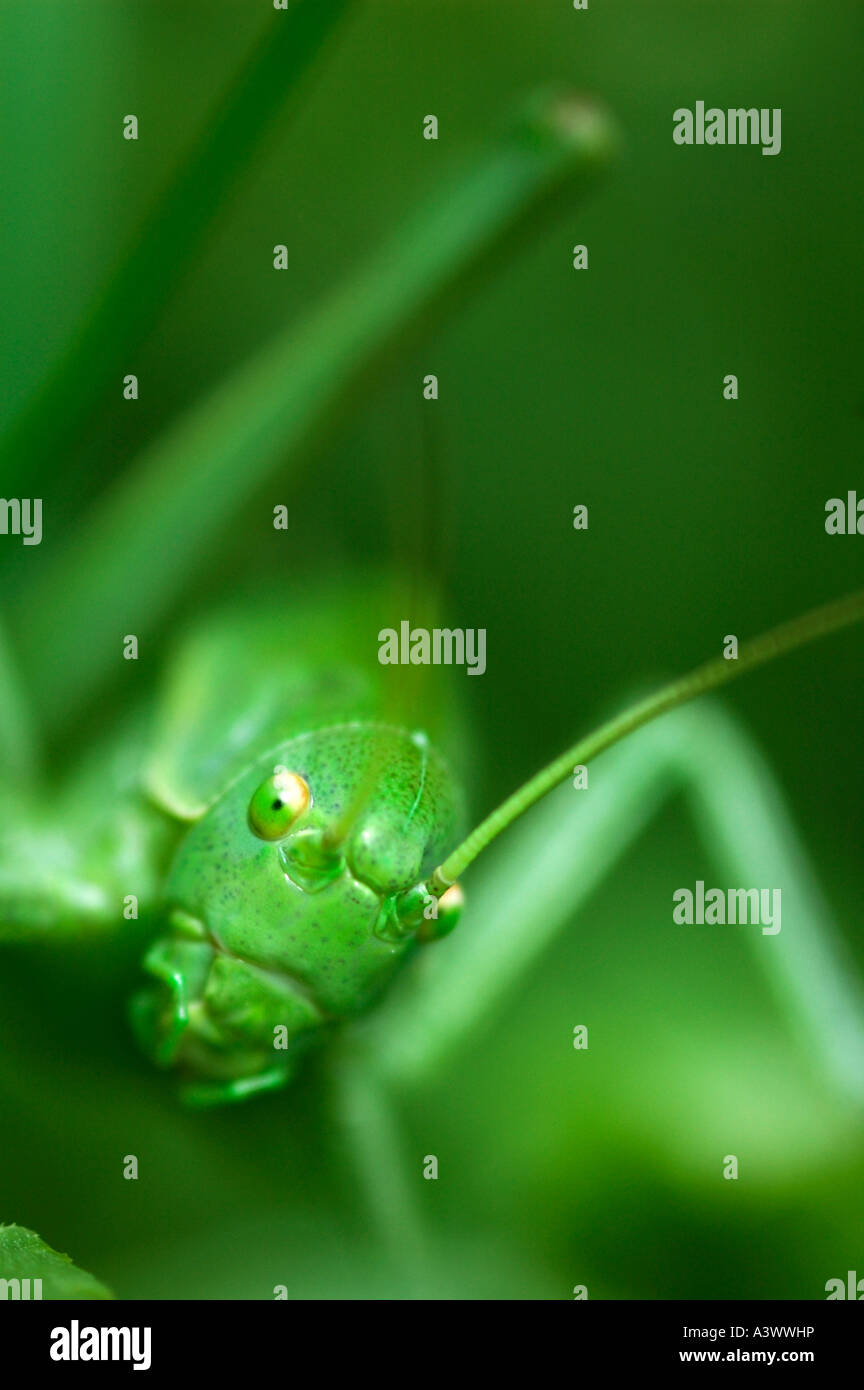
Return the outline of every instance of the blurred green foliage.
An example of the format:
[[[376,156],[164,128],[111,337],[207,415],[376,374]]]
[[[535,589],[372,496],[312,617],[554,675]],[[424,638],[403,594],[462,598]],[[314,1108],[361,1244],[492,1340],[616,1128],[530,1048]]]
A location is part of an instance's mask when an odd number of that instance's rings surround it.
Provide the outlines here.
[[[74,1266],[67,1255],[52,1250],[33,1233],[17,1225],[0,1225],[0,1263],[3,1269],[3,1278],[8,1281],[19,1281],[21,1297],[27,1298],[104,1300],[112,1297],[110,1292],[90,1275]]]

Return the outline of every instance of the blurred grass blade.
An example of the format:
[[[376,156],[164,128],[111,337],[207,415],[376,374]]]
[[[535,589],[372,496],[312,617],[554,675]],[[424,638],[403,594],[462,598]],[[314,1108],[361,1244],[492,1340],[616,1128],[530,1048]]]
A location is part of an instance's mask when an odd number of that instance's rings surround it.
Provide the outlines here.
[[[771,937],[750,926],[747,936],[797,1040],[805,1040],[818,1069],[836,1092],[860,1105],[864,1102],[864,991],[767,763],[744,729],[721,707],[707,702],[694,709],[682,709],[643,729],[599,758],[589,793],[574,794],[570,785],[557,788],[489,852],[489,862],[468,879],[468,908],[458,931],[428,954],[414,980],[406,976],[368,1024],[366,1042],[380,1071],[398,1082],[416,1082],[459,1046],[514,988],[526,988],[531,966],[555,935],[575,919],[576,913],[668,796],[683,787],[704,839],[706,860],[723,871],[731,885],[780,887],[784,907],[781,932]]]
[[[97,508],[58,560],[47,565],[14,613],[28,670],[40,685],[47,720],[60,720],[83,701],[118,664],[119,640],[123,633],[151,634],[193,573],[199,572],[238,510],[277,471],[282,484],[342,402],[386,352],[428,322],[429,314],[470,281],[566,191],[582,192],[606,161],[612,140],[608,120],[594,105],[555,93],[533,103],[520,121],[458,180],[440,190],[377,254],[302,323],[281,333],[202,403],[192,408],[153,444]]]
[[[6,1297],[26,1297],[30,1299],[63,1300],[109,1300],[113,1298],[111,1291],[89,1274],[76,1267],[68,1255],[59,1253],[48,1246],[33,1232],[23,1227],[14,1225],[0,1225],[0,1279],[17,1282],[17,1294],[7,1290]],[[21,1288],[20,1281],[31,1281],[26,1292]],[[41,1280],[38,1293],[34,1291],[33,1280]]]
[[[423,1228],[422,1213],[417,1197],[417,1184],[409,1180],[403,1139],[394,1109],[394,1100],[380,1079],[370,1075],[349,1057],[342,1057],[332,1076],[336,1126],[341,1145],[351,1157],[360,1183],[372,1228],[378,1235],[405,1298],[421,1298],[429,1295],[425,1283],[428,1260],[427,1238]]]
[[[65,447],[94,410],[103,392],[119,380],[142,339],[158,319],[174,288],[231,190],[246,171],[254,151],[291,89],[297,84],[351,0],[299,0],[290,11],[275,17],[162,197],[146,219],[62,355],[0,442],[0,475],[8,492],[14,471],[32,467],[57,447]]]
[[[36,765],[36,740],[30,717],[28,702],[19,681],[16,665],[8,644],[4,627],[0,624],[0,783],[24,782],[34,774]]]

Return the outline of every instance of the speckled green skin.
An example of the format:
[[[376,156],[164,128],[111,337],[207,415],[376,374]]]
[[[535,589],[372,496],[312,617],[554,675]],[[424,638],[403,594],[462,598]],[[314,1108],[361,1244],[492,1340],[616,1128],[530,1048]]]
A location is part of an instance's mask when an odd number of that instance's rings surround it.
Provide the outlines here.
[[[143,964],[153,982],[133,1000],[132,1019],[141,1044],[156,1064],[177,1068],[192,1102],[219,1103],[285,1084],[303,1051],[339,1023],[370,1005],[416,942],[392,915],[397,895],[418,885],[453,844],[461,827],[461,807],[450,774],[424,734],[374,720],[374,712],[393,704],[383,680],[392,674],[375,661],[380,620],[375,590],[359,591],[337,604],[314,599],[285,610],[230,613],[192,634],[174,662],[161,700],[145,780],[152,798],[175,823],[186,822],[166,878],[163,902],[169,930],[156,941]],[[310,786],[311,803],[281,841],[264,841],[250,830],[247,811],[254,791],[280,766],[300,775]],[[351,825],[336,857],[321,864],[308,846],[348,810]],[[446,686],[436,688],[438,721],[447,716]]]

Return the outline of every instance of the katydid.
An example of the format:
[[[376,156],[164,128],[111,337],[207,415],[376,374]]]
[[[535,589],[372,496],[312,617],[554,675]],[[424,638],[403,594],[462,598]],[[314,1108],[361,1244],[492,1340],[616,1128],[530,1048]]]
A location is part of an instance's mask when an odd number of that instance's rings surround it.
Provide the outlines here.
[[[372,1009],[408,956],[449,934],[459,921],[463,892],[456,881],[494,838],[581,765],[657,717],[790,650],[864,618],[864,591],[814,610],[742,646],[736,661],[718,658],[643,700],[564,752],[460,841],[461,800],[450,764],[437,749],[447,732],[392,721],[384,672],[375,658],[379,594],[357,590],[350,598],[298,600],[293,609],[212,618],[178,655],[149,728],[138,730],[139,766],[105,756],[43,805],[18,799],[7,811],[0,851],[0,931],[13,938],[104,928],[122,921],[124,901],[160,907],[165,927],[143,961],[150,982],[133,1001],[132,1020],[143,1047],[157,1064],[177,1069],[189,1102],[216,1105],[282,1086],[290,1080],[303,1053],[345,1022]]]
[[[349,597],[318,598],[211,618],[181,653],[156,709],[134,711],[70,780],[35,779],[36,739],[28,737],[29,704],[0,633],[0,736],[6,767],[0,790],[0,938],[38,941],[109,929],[138,914],[161,914],[163,926],[144,961],[148,982],[133,1004],[133,1022],[145,1050],[157,1064],[177,1070],[189,1101],[217,1104],[283,1086],[306,1049],[358,1014],[397,1019],[388,1044],[370,1027],[356,1055],[376,1051],[384,1070],[405,1071],[430,1052],[421,996],[378,1007],[396,971],[418,950],[455,962],[460,954],[433,944],[456,926],[463,902],[457,880],[483,848],[572,770],[662,713],[785,650],[864,616],[861,594],[816,611],[669,686],[563,754],[463,839],[458,757],[446,748],[458,716],[441,698],[437,722],[400,718],[377,654],[377,632],[393,620],[360,589]],[[476,165],[454,180],[299,325],[293,323],[151,445],[9,609],[14,649],[37,689],[44,724],[55,731],[93,697],[115,666],[118,631],[149,638],[243,501],[278,469],[284,481],[362,378],[493,260],[564,192],[590,187],[614,145],[614,127],[592,102],[554,91],[541,95]],[[504,906],[484,913],[483,934],[493,933],[483,965],[494,984],[480,996],[478,962],[452,975],[443,992],[438,1040],[460,1033],[470,1012],[487,1002],[527,949],[513,891]],[[121,305],[138,263],[133,257],[107,302]],[[519,866],[519,883],[544,887],[536,858]],[[99,346],[113,321],[112,312],[94,318]],[[40,433],[52,422],[36,407]],[[466,940],[482,939],[469,921]]]

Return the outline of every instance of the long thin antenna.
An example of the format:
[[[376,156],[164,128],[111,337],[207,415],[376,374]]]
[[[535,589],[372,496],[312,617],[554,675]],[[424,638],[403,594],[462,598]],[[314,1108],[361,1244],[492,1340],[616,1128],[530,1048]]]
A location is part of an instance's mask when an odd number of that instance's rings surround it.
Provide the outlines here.
[[[434,872],[428,886],[431,893],[439,896],[503,830],[573,772],[573,767],[583,765],[643,725],[694,698],[715,689],[768,662],[811,641],[864,619],[864,588],[804,614],[757,637],[742,647],[736,660],[716,657],[666,686],[574,744],[511,795],[483,820]]]
[[[395,421],[394,437],[381,440],[381,452],[393,462],[386,476],[385,499],[391,503],[390,527],[397,566],[395,576],[398,580],[390,597],[394,613],[408,613],[418,626],[432,626],[439,607],[440,578],[432,579],[432,560],[440,558],[437,530],[419,525],[391,502],[405,495],[407,477],[414,518],[441,514],[431,418],[436,408],[428,402],[418,403],[425,359],[417,356],[400,382],[399,406],[410,403],[410,422],[401,418],[406,412],[398,408],[389,412],[389,418]],[[375,791],[389,751],[383,740],[369,751],[365,772],[346,808],[324,832],[323,843],[328,851],[337,851],[348,838]],[[379,723],[383,726],[415,728],[422,685],[428,683],[428,667],[399,666],[397,680],[386,687]],[[416,445],[411,425],[418,422]]]

